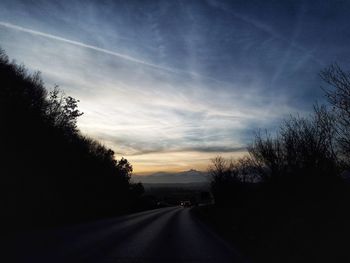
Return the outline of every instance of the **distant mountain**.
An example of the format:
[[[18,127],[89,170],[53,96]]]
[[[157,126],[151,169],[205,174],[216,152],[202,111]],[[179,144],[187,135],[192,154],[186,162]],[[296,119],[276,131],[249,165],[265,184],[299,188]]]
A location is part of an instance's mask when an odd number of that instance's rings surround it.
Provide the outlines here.
[[[192,169],[190,170],[176,173],[162,172],[158,172],[153,174],[141,176],[142,175],[133,175],[132,177],[133,181],[137,182],[141,182],[147,184],[156,184],[154,183],[163,184],[177,184],[200,183],[204,183],[209,182],[208,174],[205,172],[199,171]]]

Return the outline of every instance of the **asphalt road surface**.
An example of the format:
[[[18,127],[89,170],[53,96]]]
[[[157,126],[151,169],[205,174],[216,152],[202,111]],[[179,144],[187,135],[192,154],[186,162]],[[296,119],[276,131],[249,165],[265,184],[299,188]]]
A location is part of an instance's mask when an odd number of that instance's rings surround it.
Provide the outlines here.
[[[213,262],[217,263],[234,262],[244,262],[230,245],[215,234],[205,225],[193,216],[190,208],[171,207],[148,211],[82,225],[22,234],[7,241],[8,248],[7,253],[8,258],[6,262],[45,262],[49,263],[58,262],[94,262],[98,263],[111,262],[135,262],[139,263],[148,262]]]

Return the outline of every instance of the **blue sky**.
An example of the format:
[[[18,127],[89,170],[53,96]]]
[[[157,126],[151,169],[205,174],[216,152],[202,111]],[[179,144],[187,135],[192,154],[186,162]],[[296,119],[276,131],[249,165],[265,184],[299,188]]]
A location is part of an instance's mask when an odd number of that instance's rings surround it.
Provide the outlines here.
[[[11,58],[33,70],[40,70],[48,88],[57,84],[68,94],[80,100],[79,108],[85,113],[78,122],[82,132],[99,140],[114,150],[117,158],[123,156],[131,161],[137,173],[160,171],[175,171],[193,168],[205,169],[210,158],[218,154],[235,157],[244,154],[244,147],[251,141],[254,131],[259,128],[275,130],[282,118],[292,114],[309,114],[314,102],[323,100],[319,70],[336,61],[345,69],[349,69],[350,22],[348,18],[350,2],[344,1],[218,1],[214,0],[182,1],[31,1],[1,0],[0,5],[0,45]]]

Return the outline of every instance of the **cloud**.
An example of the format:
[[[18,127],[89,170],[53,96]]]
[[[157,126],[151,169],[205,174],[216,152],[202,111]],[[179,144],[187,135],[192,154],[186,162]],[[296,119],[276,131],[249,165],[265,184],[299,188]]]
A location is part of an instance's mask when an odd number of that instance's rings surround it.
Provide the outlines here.
[[[134,148],[134,152],[133,153],[129,153],[128,156],[143,155],[158,153],[158,154],[177,153],[195,152],[200,153],[213,153],[217,154],[224,153],[229,153],[242,152],[247,151],[247,147],[241,147],[219,146],[200,146],[172,148],[166,148],[162,147],[150,149],[144,148],[140,148],[138,144],[136,149]],[[116,154],[121,155],[125,155],[125,153],[121,152],[116,152]]]
[[[254,19],[253,17],[236,12],[231,8],[226,3],[214,0],[208,0],[208,3],[212,6],[222,10],[222,11],[227,12],[234,16],[236,18],[254,27],[255,28],[268,34],[274,38],[278,39],[286,43],[290,46],[286,52],[286,56],[289,56],[289,52],[290,52],[289,48],[293,48],[303,52],[306,57],[309,57],[319,64],[324,65],[324,63],[317,57],[313,56],[312,52],[307,49],[298,43],[296,41],[297,35],[296,35],[298,27],[302,25],[300,20],[301,16],[300,12],[304,12],[303,11],[303,6],[300,7],[300,11],[297,15],[298,15],[297,23],[297,27],[294,27],[293,35],[291,39],[285,37],[277,31],[273,29],[273,27],[267,24],[263,21]]]
[[[90,45],[80,42],[71,40],[50,34],[34,30],[13,24],[0,21],[0,25],[4,27],[16,30],[47,38],[63,42],[81,47],[90,49],[96,51],[100,52],[117,57],[128,61],[151,67],[162,70],[169,71],[175,73],[176,73],[176,71],[172,69],[164,67],[154,64],[123,54],[105,49]]]
[[[62,1],[42,1],[34,7],[25,1],[5,0],[0,3],[0,42],[11,57],[28,66],[32,70],[40,70],[49,88],[56,83],[68,94],[80,100],[79,109],[85,113],[79,120],[78,124],[83,133],[99,140],[115,151],[118,158],[123,155],[132,161],[138,169],[189,168],[204,167],[210,158],[218,153],[238,156],[252,137],[254,129],[275,129],[282,118],[296,112],[307,114],[312,108],[312,103],[319,97],[317,73],[320,69],[319,61],[334,61],[334,53],[345,59],[349,41],[340,34],[334,31],[335,23],[327,27],[323,19],[328,11],[299,16],[277,8],[276,1],[259,6],[243,4],[238,1],[231,5],[228,1],[213,1],[209,6],[203,1],[156,1],[150,3],[130,1],[104,5],[97,1],[90,1],[88,5],[79,0],[72,4]],[[320,41],[322,35],[332,43]],[[309,37],[314,31],[317,37]]]
[[[219,80],[218,79],[202,75],[195,72],[190,72],[163,66],[156,64],[151,63],[146,61],[123,54],[102,48],[95,46],[87,44],[81,42],[68,39],[58,36],[46,33],[20,26],[5,22],[0,21],[0,25],[7,28],[16,30],[38,36],[62,42],[81,47],[85,48],[106,54],[131,62],[150,67],[155,69],[164,71],[175,74],[184,74],[192,77],[196,77],[205,79],[224,84],[228,84],[227,82]]]

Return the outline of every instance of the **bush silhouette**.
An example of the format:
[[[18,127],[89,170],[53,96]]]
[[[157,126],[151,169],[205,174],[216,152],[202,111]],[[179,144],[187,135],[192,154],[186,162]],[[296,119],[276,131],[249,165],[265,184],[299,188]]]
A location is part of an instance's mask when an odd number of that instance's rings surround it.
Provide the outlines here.
[[[350,168],[350,72],[346,72],[340,68],[338,64],[334,64],[323,70],[320,74],[321,78],[329,85],[324,89],[328,101],[332,108],[330,112],[335,120],[335,138],[337,142],[339,150],[338,156],[347,170]]]
[[[211,187],[215,202],[210,213],[219,228],[224,232],[231,232],[231,237],[245,249],[250,250],[257,262],[280,262],[288,260],[288,262],[328,262],[336,255],[339,262],[350,262],[345,244],[350,232],[349,224],[350,216],[348,205],[350,199],[349,178],[345,178],[343,171],[349,169],[350,115],[350,73],[346,73],[335,64],[321,72],[321,77],[329,86],[324,89],[329,103],[325,105],[315,105],[313,113],[307,117],[291,116],[283,121],[275,135],[265,132],[258,131],[252,143],[247,147],[248,153],[246,157],[233,161],[226,160],[220,156],[213,159],[209,171],[212,176]]]
[[[338,167],[338,161],[336,153],[334,121],[333,117],[329,115],[325,107],[321,107],[315,106],[315,113],[308,118],[296,116],[292,116],[283,122],[276,136],[272,138],[266,131],[265,135],[260,132],[257,133],[253,143],[248,148],[249,153],[255,164],[259,166],[261,173],[261,177],[265,180],[273,180],[282,177],[294,178],[297,180],[310,177],[331,176],[335,177],[339,174]]]

